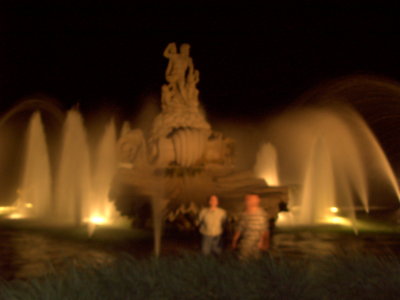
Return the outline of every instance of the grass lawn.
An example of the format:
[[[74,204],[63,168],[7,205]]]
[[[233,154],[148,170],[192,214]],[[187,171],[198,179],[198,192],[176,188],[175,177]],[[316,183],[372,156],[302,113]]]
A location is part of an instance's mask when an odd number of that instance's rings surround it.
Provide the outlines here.
[[[0,283],[0,299],[19,299],[23,300],[36,299],[201,299],[400,299],[400,258],[393,256],[385,256],[381,257],[353,253],[344,255],[312,260],[292,260],[285,258],[273,258],[267,255],[259,261],[240,262],[233,257],[227,256],[219,259],[197,255],[188,255],[137,260],[127,255],[110,264],[78,268],[73,266],[62,274],[48,274],[42,277],[28,280],[5,281]]]

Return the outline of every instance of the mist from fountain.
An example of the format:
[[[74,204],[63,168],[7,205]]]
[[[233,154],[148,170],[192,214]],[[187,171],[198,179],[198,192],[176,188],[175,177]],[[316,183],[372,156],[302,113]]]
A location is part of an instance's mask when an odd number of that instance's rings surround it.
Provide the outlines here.
[[[399,200],[399,191],[395,176],[385,155],[378,142],[367,125],[357,113],[349,107],[342,105],[325,106],[294,109],[276,117],[269,125],[267,129],[267,140],[275,144],[280,157],[283,162],[279,167],[281,184],[291,186],[300,186],[300,192],[296,193],[288,204],[293,215],[294,224],[306,224],[331,223],[339,220],[332,211],[340,208],[340,215],[350,219],[351,224],[355,225],[355,209],[360,204],[368,213],[371,193],[377,185],[385,186],[386,194],[379,197],[390,197]],[[260,152],[258,163],[268,160]],[[268,162],[265,166],[272,164]]]
[[[325,217],[330,213],[330,207],[336,207],[336,200],[335,181],[332,158],[331,157],[325,141],[321,137],[315,141],[315,145],[311,151],[309,160],[303,182],[303,187],[301,195],[301,205],[298,214],[297,221],[301,224],[310,224],[321,223],[325,221]]]
[[[19,197],[17,206],[22,215],[28,217],[44,217],[49,215],[51,207],[51,200],[52,180],[50,168],[49,156],[47,147],[46,138],[40,112],[36,111],[32,116],[29,123],[26,138],[24,165],[22,181],[19,192]]]
[[[55,201],[56,216],[62,220],[68,222],[72,222],[76,224],[80,224],[84,218],[89,215],[91,192],[91,174],[89,149],[86,132],[81,114],[77,110],[73,109],[68,111],[64,126],[60,158],[59,162],[56,186]]]
[[[54,219],[58,222],[78,225],[84,222],[95,225],[89,228],[89,233],[93,233],[96,225],[112,222],[120,217],[113,203],[109,201],[108,196],[110,186],[117,167],[117,140],[115,124],[113,119],[107,124],[92,157],[87,139],[87,133],[82,116],[79,111],[73,109],[67,112],[63,127],[57,165],[55,169],[55,176],[51,174],[53,169],[51,164],[45,132],[40,112],[36,111],[31,117],[27,128],[24,157],[18,194],[18,198],[13,206],[8,207],[13,213],[9,218],[22,218],[27,217],[45,219]],[[40,101],[26,101],[14,108],[1,119],[3,123],[15,114],[30,108],[32,105],[39,104],[44,107],[46,112],[59,111],[50,105],[45,105]],[[94,168],[90,168],[93,162]]]
[[[257,155],[256,163],[254,169],[255,174],[259,177],[264,179],[269,186],[279,186],[278,160],[277,152],[275,147],[271,143],[267,143],[262,145]]]
[[[110,186],[117,167],[117,141],[116,130],[114,120],[111,120],[106,126],[102,137],[97,147],[97,152],[95,158],[95,168],[93,174],[93,195],[92,193],[93,200],[90,201],[90,218],[101,216],[107,220],[114,218],[117,214],[113,203],[109,201],[108,196]]]

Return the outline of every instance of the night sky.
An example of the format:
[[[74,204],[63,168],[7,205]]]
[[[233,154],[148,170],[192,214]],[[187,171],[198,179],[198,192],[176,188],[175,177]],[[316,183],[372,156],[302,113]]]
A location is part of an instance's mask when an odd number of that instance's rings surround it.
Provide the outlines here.
[[[168,42],[189,42],[192,46],[192,56],[201,76],[200,84],[201,98],[210,118],[245,119],[259,119],[270,113],[285,107],[306,91],[327,80],[350,74],[373,74],[400,80],[400,47],[396,9],[376,4],[343,5],[333,4],[318,5],[310,1],[295,5],[285,4],[279,6],[231,5],[201,5],[158,3],[140,4],[120,4],[110,1],[87,4],[24,4],[4,5],[1,11],[0,62],[0,111],[4,112],[21,99],[37,96],[56,99],[64,109],[79,102],[83,113],[106,108],[128,118],[134,114],[149,97],[159,98],[160,87],[164,80],[164,71],[168,61],[161,55]]]
[[[178,4],[151,2],[142,3],[117,1],[65,4],[37,2],[29,4],[18,0],[18,4],[2,4],[0,11],[0,112],[3,113],[22,100],[31,98],[51,100],[65,110],[79,103],[80,108],[89,123],[100,115],[116,115],[117,121],[138,119],[146,104],[159,105],[160,87],[165,81],[164,75],[167,62],[162,53],[169,42],[190,43],[195,66],[200,72],[200,96],[210,122],[215,125],[220,121],[243,121],[256,123],[291,106],[303,94],[320,85],[343,76],[360,75],[378,76],[400,81],[400,24],[396,7],[379,4],[336,4],[332,2],[305,1],[295,5],[284,2],[280,5],[230,4]],[[400,162],[400,143],[392,143],[397,137],[397,131],[389,137],[390,142],[382,141],[386,150]],[[380,138],[391,127],[400,122],[373,128]],[[369,111],[385,110],[381,103],[369,103]],[[400,108],[389,106],[388,110],[400,112]]]

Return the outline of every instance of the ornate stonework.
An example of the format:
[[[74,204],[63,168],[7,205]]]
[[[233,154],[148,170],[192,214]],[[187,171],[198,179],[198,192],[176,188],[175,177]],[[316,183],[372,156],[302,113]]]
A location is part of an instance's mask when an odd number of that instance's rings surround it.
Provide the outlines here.
[[[151,134],[146,147],[142,134],[137,129],[133,132],[125,132],[126,137],[122,136],[120,142],[121,157],[131,157],[131,161],[134,166],[137,155],[128,152],[134,152],[138,149],[148,149],[148,157],[149,163],[158,168],[166,168],[171,166],[186,167],[186,168],[203,166],[208,164],[213,165],[219,164],[225,166],[232,163],[233,149],[233,141],[225,138],[220,134],[213,132],[200,105],[197,85],[200,78],[200,72],[194,68],[193,60],[190,56],[190,46],[186,44],[181,44],[179,53],[175,43],[170,43],[164,51],[164,56],[169,60],[165,76],[167,83],[161,87],[161,113],[154,119]]]
[[[246,191],[250,191],[271,194],[263,180],[255,177],[252,171],[240,172],[234,169],[234,140],[226,137],[221,133],[212,131],[199,102],[199,93],[197,86],[199,79],[199,71],[194,68],[193,61],[189,54],[190,46],[186,44],[181,44],[179,53],[175,43],[170,43],[164,51],[164,56],[169,60],[165,76],[167,83],[161,87],[161,113],[154,119],[150,138],[146,140],[141,129],[132,129],[125,124],[122,130],[118,145],[119,149],[120,168],[116,175],[111,193],[119,210],[127,214],[135,215],[140,219],[144,214],[146,205],[154,200],[154,190],[161,189],[163,194],[162,198],[166,200],[165,212],[170,220],[175,219],[181,213],[194,212],[204,204],[204,200],[211,194],[218,194],[224,206],[232,211],[241,207],[242,198]]]

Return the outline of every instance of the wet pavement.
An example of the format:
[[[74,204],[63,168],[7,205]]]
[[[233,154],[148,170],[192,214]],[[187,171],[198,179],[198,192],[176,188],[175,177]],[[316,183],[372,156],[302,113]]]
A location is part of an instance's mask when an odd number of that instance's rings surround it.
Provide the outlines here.
[[[149,232],[142,234],[132,234],[132,229],[116,230],[112,229],[108,230],[102,229],[96,232],[90,240],[83,231],[78,234],[71,234],[72,230],[64,229],[57,230],[33,229],[26,226],[6,226],[0,223],[0,279],[7,280],[28,278],[42,275],[52,271],[59,272],[64,270],[72,264],[80,265],[109,263],[122,254],[128,253],[140,258],[152,256],[152,238]],[[377,254],[400,254],[400,231],[396,228],[390,232],[360,232],[357,236],[350,230],[340,230],[330,227],[325,229],[318,226],[318,229],[303,228],[285,229],[277,229],[273,235],[270,253],[274,256],[286,256],[295,258],[306,257],[316,257],[344,253],[361,252]],[[174,255],[186,251],[200,251],[198,234],[189,233],[179,234],[169,232],[164,236],[162,246],[162,255]],[[230,244],[227,239],[224,244]]]

